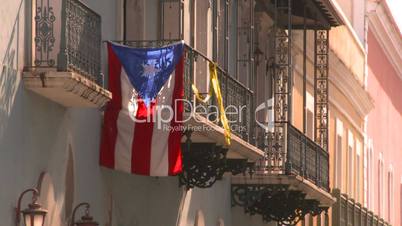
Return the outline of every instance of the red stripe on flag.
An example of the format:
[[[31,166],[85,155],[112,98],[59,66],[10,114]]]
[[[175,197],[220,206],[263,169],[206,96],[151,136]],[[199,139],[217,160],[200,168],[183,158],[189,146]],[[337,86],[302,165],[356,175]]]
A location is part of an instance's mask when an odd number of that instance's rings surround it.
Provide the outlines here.
[[[172,130],[170,132],[168,145],[169,167],[169,172],[168,172],[170,176],[176,175],[182,171],[182,162],[181,143],[181,139],[183,132],[181,129],[182,123],[181,123],[183,116],[184,107],[182,101],[175,101],[178,100],[182,100],[184,97],[184,72],[183,74],[184,66],[184,59],[182,56],[175,69],[175,84],[173,93],[172,104],[174,108],[175,116],[171,122],[171,126]]]
[[[102,133],[102,138],[100,150],[100,165],[113,169],[115,165],[115,147],[117,136],[117,119],[120,111],[122,107],[121,86],[121,81],[120,79],[122,66],[116,55],[113,50],[110,43],[108,43],[108,50],[109,72],[109,78],[108,82],[110,91],[111,91],[113,96],[111,102],[108,103],[106,109],[104,116],[104,123]]]
[[[132,146],[132,154],[131,169],[132,173],[144,175],[149,175],[150,173],[151,149],[153,130],[154,125],[153,120],[156,103],[156,101],[152,101],[148,110],[147,107],[142,99],[137,99],[138,107],[136,118],[135,128],[133,141]]]

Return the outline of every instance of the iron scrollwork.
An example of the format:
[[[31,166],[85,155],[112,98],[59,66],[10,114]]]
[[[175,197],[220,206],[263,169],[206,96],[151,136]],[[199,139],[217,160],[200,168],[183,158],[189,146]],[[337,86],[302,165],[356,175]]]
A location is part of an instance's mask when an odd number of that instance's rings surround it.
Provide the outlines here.
[[[225,171],[225,165],[227,149],[217,146],[213,143],[192,143],[190,149],[184,148],[183,151],[183,173],[179,175],[180,185],[184,185],[188,188],[192,188],[196,187],[201,188],[208,188],[212,186],[217,180],[221,180]]]
[[[35,66],[46,66],[51,67],[55,65],[55,59],[52,58],[52,53],[54,46],[55,41],[54,32],[54,24],[56,19],[53,8],[50,4],[50,0],[41,0],[38,4],[36,8],[36,14],[34,18],[35,22],[35,36],[34,40],[35,44],[35,49],[36,53],[34,62]]]
[[[182,146],[183,166],[183,172],[179,176],[179,184],[187,187],[187,189],[196,187],[201,188],[208,188],[212,186],[217,180],[221,180],[226,169],[226,157],[227,149],[217,145],[213,143],[191,143],[191,133],[193,133],[189,130],[185,131],[186,141]]]
[[[282,1],[275,1],[274,18],[275,22],[274,25],[274,66],[273,70],[274,76],[274,121],[275,119],[274,136],[273,153],[270,157],[269,161],[274,163],[274,168],[281,171],[285,169],[286,153],[286,123],[290,120],[291,106],[291,80],[292,70],[291,66],[292,62],[291,50],[292,28],[292,22],[290,17],[291,11],[291,0],[284,0]],[[281,19],[286,17],[288,14],[287,19]]]
[[[315,42],[315,69],[314,73],[315,107],[315,140],[324,150],[328,151],[328,76],[329,38],[329,30],[315,30],[314,34]]]
[[[232,206],[237,206],[244,207],[245,213],[252,215],[260,214],[265,222],[275,221],[282,225],[295,225],[308,214],[315,216],[320,214],[327,209],[326,208],[319,206],[319,202],[315,200],[310,200],[306,199],[306,195],[300,191],[290,190],[288,185],[273,185],[251,184],[236,184],[232,186]]]
[[[101,20],[100,16],[77,0],[66,0],[66,32],[67,32],[66,39],[67,67],[71,70],[79,72],[87,76],[91,80],[101,83],[100,66],[101,26]]]
[[[216,181],[221,180],[225,172],[229,172],[233,175],[243,173],[244,175],[247,173],[251,176],[254,172],[254,163],[246,161],[248,159],[226,159],[227,149],[214,143],[192,143],[191,138],[192,131],[188,130],[185,132],[186,142],[182,144],[183,172],[179,176],[179,182],[180,186],[184,186],[188,189],[196,187],[201,188],[210,188]]]
[[[226,159],[226,154],[228,150],[213,143],[192,143],[189,149],[183,147],[183,172],[179,176],[179,181],[180,185],[184,185],[188,189],[196,187],[201,188],[207,188],[212,187],[215,182],[222,179],[224,173],[229,171],[233,175],[240,174],[240,173],[244,174],[248,173],[251,177],[254,171],[254,164],[246,161],[248,159]]]

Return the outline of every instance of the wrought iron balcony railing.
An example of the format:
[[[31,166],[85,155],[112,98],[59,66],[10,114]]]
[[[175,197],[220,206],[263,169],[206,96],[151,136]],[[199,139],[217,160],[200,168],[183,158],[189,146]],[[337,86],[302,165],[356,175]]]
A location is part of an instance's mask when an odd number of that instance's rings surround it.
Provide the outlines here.
[[[271,132],[267,132],[261,136],[259,147],[265,151],[266,155],[263,161],[259,165],[258,171],[267,174],[294,174],[299,175],[309,180],[319,187],[329,192],[329,153],[308,137],[292,125],[289,123],[281,123],[277,126],[284,128],[285,133],[281,134]]]
[[[28,65],[26,65],[28,70],[33,68],[38,69],[53,69],[60,71],[73,71],[102,86],[103,79],[101,75],[101,16],[78,0],[46,1],[32,0],[33,13],[32,17],[32,48]]]
[[[291,170],[299,175],[303,176],[313,182],[318,186],[325,189],[327,191],[329,191],[329,153],[324,150],[317,144],[292,125],[288,124],[287,157],[287,166]]]
[[[253,92],[228,74],[228,73],[218,66],[217,70],[223,101],[224,107],[233,106],[238,109],[241,109],[241,113],[237,114],[227,114],[232,133],[243,139],[245,141],[251,143],[251,137],[252,109],[252,104]],[[196,83],[201,83],[208,84],[209,74],[208,63],[213,61],[202,53],[187,45],[185,45],[185,70],[184,68],[185,97],[193,106],[196,104],[206,105],[206,109],[208,109],[207,115],[218,115],[216,114],[211,114],[218,108],[209,108],[209,106],[217,106],[216,99],[214,96],[205,104],[196,102],[192,88],[192,84],[199,85]],[[180,40],[143,40],[139,41],[117,41],[125,45],[136,47],[160,47]],[[221,126],[220,122],[213,117],[207,118],[212,122],[220,126]],[[187,111],[189,110],[189,106],[185,106]],[[208,88],[204,86],[204,90],[208,90]]]
[[[361,204],[350,198],[346,194],[342,194],[338,189],[334,189],[333,194],[335,198],[336,196],[337,202],[333,206],[333,210],[332,225],[345,225],[350,226],[348,225],[363,226],[390,226],[390,224],[383,219],[376,215],[371,211],[361,205]]]
[[[252,110],[253,92],[231,76],[224,70],[218,66],[217,71],[218,78],[220,85],[224,107],[228,110],[237,109],[237,114],[227,114],[227,116],[232,133],[238,136],[251,144],[251,127],[253,110]],[[193,93],[191,87],[192,84],[196,84],[199,78],[195,77],[199,74],[200,70],[205,72],[209,62],[213,62],[210,59],[198,51],[186,45],[186,59],[185,82],[185,95],[187,99],[193,101]],[[216,100],[215,95],[207,105],[214,106],[218,106]],[[211,121],[221,126],[220,122],[214,118],[210,118]],[[199,67],[194,70],[194,66]],[[203,78],[207,80],[207,77]]]
[[[329,179],[328,175],[329,165],[328,166],[329,157],[327,152],[317,144],[289,123],[283,122],[275,122],[275,128],[268,128],[263,131],[258,131],[257,136],[259,138],[260,148],[265,151],[265,156],[256,164],[253,177],[236,177],[232,178],[232,205],[244,207],[245,212],[252,215],[257,214],[261,214],[264,221],[276,221],[280,225],[295,225],[308,214],[312,216],[321,216],[325,211],[325,222],[329,222],[328,213],[328,209],[335,200],[329,193]],[[333,224],[336,225],[345,225],[343,224]]]

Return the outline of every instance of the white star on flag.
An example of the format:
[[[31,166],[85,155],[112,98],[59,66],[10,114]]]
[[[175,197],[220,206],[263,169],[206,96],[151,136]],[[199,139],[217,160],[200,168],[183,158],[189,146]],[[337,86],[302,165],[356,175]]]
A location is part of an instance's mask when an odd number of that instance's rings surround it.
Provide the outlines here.
[[[152,64],[142,64],[143,70],[142,76],[153,76],[157,73],[160,72],[160,69],[156,69],[155,64],[150,63]]]

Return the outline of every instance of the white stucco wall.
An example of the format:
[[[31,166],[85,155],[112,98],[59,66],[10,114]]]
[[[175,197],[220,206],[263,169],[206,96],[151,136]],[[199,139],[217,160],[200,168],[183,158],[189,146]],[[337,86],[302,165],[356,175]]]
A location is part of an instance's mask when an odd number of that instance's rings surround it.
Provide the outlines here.
[[[261,215],[253,215],[253,216],[244,213],[244,209],[240,207],[234,207],[232,210],[232,222],[233,222],[232,226],[244,226],[248,225],[257,226],[277,226],[277,223],[275,222],[264,222]]]
[[[178,186],[177,177],[163,178],[153,178],[130,175],[99,168],[98,155],[102,114],[96,109],[65,108],[24,88],[21,79],[25,55],[24,37],[28,35],[24,29],[25,20],[24,15],[26,5],[30,5],[28,0],[3,0],[0,6],[0,17],[1,21],[0,34],[0,160],[0,226],[14,225],[14,209],[19,194],[24,190],[35,186],[38,177],[43,170],[47,172],[44,182],[40,201],[49,211],[45,225],[66,225],[69,218],[65,213],[66,202],[65,197],[66,186],[72,186],[68,189],[73,192],[73,207],[81,202],[90,202],[91,212],[95,219],[103,226],[111,219],[114,226],[166,226],[175,225],[178,221],[180,226],[193,226],[201,213],[206,226],[214,226],[222,223],[226,226],[232,225],[232,218],[239,222],[233,225],[240,225],[240,219],[247,216],[240,212],[233,218],[230,200],[230,178],[217,182],[211,189],[196,189],[188,191],[183,197],[183,189]],[[117,40],[116,33],[120,31],[116,22],[118,1],[102,0],[85,0],[84,2],[102,16],[102,40]],[[68,148],[71,144],[73,164],[73,184],[66,185],[66,171],[69,155]],[[106,49],[102,46],[102,69],[105,75],[107,71],[106,56]],[[24,199],[23,208],[30,200],[30,194]]]
[[[41,171],[48,172],[41,195],[41,201],[49,211],[46,225],[65,225],[66,221],[64,214],[65,172],[67,161],[67,144],[72,144],[75,167],[75,204],[86,200],[93,205],[93,214],[100,222],[104,222],[105,205],[104,182],[98,163],[98,153],[101,113],[96,109],[67,109],[34,93],[24,89],[21,79],[26,49],[24,42],[27,33],[24,29],[26,6],[31,4],[28,0],[17,1],[7,0],[0,3],[0,15],[2,22],[0,34],[0,107],[0,213],[1,225],[14,225],[14,209],[19,194],[25,189],[34,187]],[[113,27],[115,16],[112,11],[103,17],[103,39],[112,38],[115,33]],[[87,1],[95,9],[102,13],[114,8],[114,3],[106,0]],[[30,200],[30,194],[23,199],[23,209]]]

